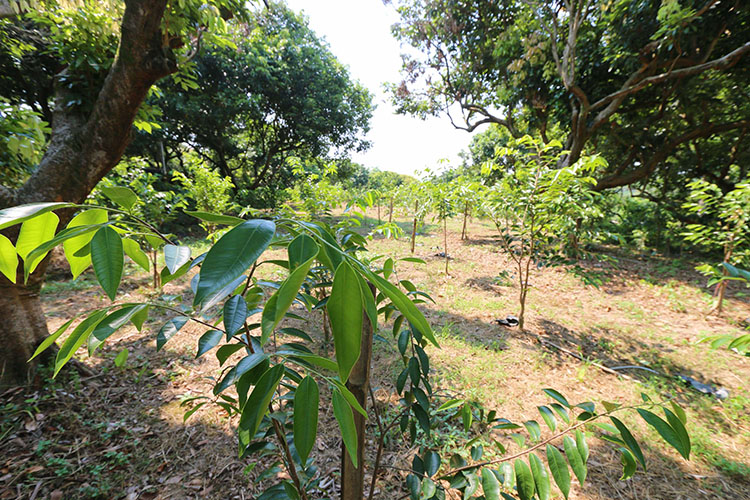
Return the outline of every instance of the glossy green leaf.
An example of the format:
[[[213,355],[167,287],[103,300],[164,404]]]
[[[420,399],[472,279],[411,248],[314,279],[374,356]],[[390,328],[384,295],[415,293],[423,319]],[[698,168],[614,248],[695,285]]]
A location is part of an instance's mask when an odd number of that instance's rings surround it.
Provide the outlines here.
[[[413,302],[397,288],[389,282],[376,274],[369,272],[367,274],[368,279],[375,284],[378,289],[385,294],[402,314],[435,346],[440,347],[429,324]]]
[[[263,253],[270,243],[275,232],[275,223],[265,220],[248,220],[231,229],[218,240],[208,252],[201,265],[200,276],[193,305],[200,305],[208,297],[224,288],[244,272]]]
[[[288,259],[290,271],[292,271],[305,262],[316,257],[319,251],[319,247],[313,238],[305,234],[300,234],[290,242],[287,249],[288,253]]]
[[[558,487],[566,499],[568,498],[571,484],[570,479],[570,475],[567,464],[563,456],[555,447],[548,443],[546,450],[547,461],[552,475]]]
[[[555,431],[556,427],[556,420],[553,411],[547,406],[538,406],[537,408],[542,418],[548,427],[551,431]]]
[[[529,454],[529,463],[534,481],[537,497],[541,500],[549,500],[551,491],[550,480],[546,468],[539,457],[534,453]]]
[[[248,315],[247,305],[244,299],[241,295],[235,295],[225,302],[223,310],[223,321],[227,338],[228,341],[232,336],[244,326]]]
[[[243,375],[268,359],[268,356],[264,353],[253,353],[246,356],[239,361],[236,366],[232,367],[226,374],[222,380],[215,386],[213,391],[216,396],[229,387],[237,382]]]
[[[184,316],[178,316],[166,322],[157,334],[156,343],[157,351],[162,349],[166,342],[179,332],[182,327],[186,324],[189,318]]]
[[[243,348],[245,345],[238,343],[236,344],[230,344],[224,345],[219,348],[216,353],[216,357],[220,364],[221,367],[230,356]]]
[[[94,235],[90,243],[92,264],[98,281],[102,288],[111,300],[114,300],[122,277],[124,263],[123,254],[123,248],[121,238],[117,232],[109,226],[105,226],[98,230]]]
[[[168,244],[164,246],[165,264],[170,274],[174,274],[184,265],[190,260],[191,254],[190,248],[186,246]]]
[[[142,309],[138,311],[132,316],[131,321],[138,331],[141,332],[144,324],[148,317],[149,311],[149,306],[147,306]]]
[[[0,230],[23,222],[37,216],[60,208],[72,207],[76,205],[71,203],[61,202],[46,202],[42,203],[37,203],[21,205],[0,210]]]
[[[45,338],[42,342],[37,348],[32,356],[28,361],[32,360],[53,344],[69,327],[72,323],[78,316],[75,316],[63,324],[53,333]]]
[[[636,461],[632,454],[630,450],[620,447],[619,450],[621,453],[621,462],[623,466],[623,473],[619,480],[625,480],[631,478],[635,474],[637,466]]]
[[[550,397],[558,402],[566,408],[570,408],[570,405],[565,397],[560,393],[554,389],[550,388],[543,389],[543,391]]]
[[[428,451],[426,454],[424,459],[425,471],[427,475],[431,477],[435,475],[439,469],[441,464],[441,460],[440,456],[437,452],[433,451]]]
[[[566,456],[575,475],[581,485],[583,485],[587,475],[587,469],[581,457],[581,455],[573,439],[569,436],[564,436],[563,443]]]
[[[577,448],[584,464],[588,464],[587,463],[589,456],[589,448],[585,438],[584,433],[580,429],[576,429],[575,438]]]
[[[55,214],[51,212],[46,212],[23,222],[16,243],[16,250],[18,254],[24,261],[25,275],[30,274],[44,258],[48,252],[29,258],[29,254],[37,247],[50,240],[54,237],[59,221],[59,217]]]
[[[101,342],[105,340],[119,329],[130,321],[140,311],[148,307],[146,304],[138,304],[136,305],[127,305],[109,314],[103,319],[99,323],[93,331],[91,335]]]
[[[421,493],[420,497],[426,499],[432,499],[436,492],[437,492],[437,488],[434,482],[429,478],[423,478],[421,488]]]
[[[634,456],[646,471],[645,458],[639,445],[626,426],[617,418],[613,416],[609,417],[617,429],[623,441],[633,454]]]
[[[686,447],[679,434],[665,421],[648,410],[638,409],[637,411],[646,422],[656,430],[663,439],[677,450],[684,458],[688,459],[690,451],[689,445]]]
[[[290,274],[268,301],[263,310],[261,321],[261,345],[265,344],[273,331],[282,319],[297,296],[301,287],[304,282],[318,252],[308,254],[308,259],[297,266]],[[311,251],[315,249],[310,248]],[[289,257],[292,258],[290,253]]]
[[[691,447],[690,437],[689,436],[682,420],[680,417],[667,408],[662,408],[667,418],[668,423],[672,428],[677,436],[681,444],[680,448],[678,450],[685,459],[689,459]]]
[[[70,266],[74,280],[76,278],[91,265],[91,256],[90,251],[84,250],[90,243],[95,233],[87,233],[68,239],[63,242],[63,247],[65,256]],[[108,215],[106,211],[102,209],[90,209],[82,212],[77,215],[68,223],[67,228],[73,228],[83,226],[89,226],[103,224],[108,221]]]
[[[534,420],[530,420],[523,423],[526,429],[529,434],[532,441],[535,442],[539,441],[541,437],[541,429],[538,423]]]
[[[299,384],[295,392],[294,401],[293,435],[295,445],[304,465],[307,460],[316,440],[318,423],[319,393],[318,385],[312,377],[306,376]]]
[[[106,312],[102,310],[94,312],[81,322],[76,327],[67,339],[65,340],[57,354],[55,362],[55,367],[53,377],[57,375],[60,370],[71,358],[77,350],[80,347],[87,341],[89,336],[101,319],[105,316]]]
[[[345,260],[336,270],[334,277],[332,291],[326,306],[331,324],[332,333],[334,338],[335,353],[338,364],[340,379],[345,383],[360,354],[363,318],[361,289],[355,272]]]
[[[123,248],[126,255],[137,265],[146,271],[150,271],[150,262],[148,257],[137,242],[129,238],[123,238]]]
[[[219,330],[209,330],[200,337],[198,344],[198,350],[196,356],[198,358],[218,345],[221,340],[223,336],[223,332]]]
[[[275,391],[284,374],[284,365],[278,364],[270,368],[261,376],[241,410],[241,415],[239,425],[240,429],[246,432],[252,437],[257,431],[265,414],[267,413]]]
[[[137,195],[130,189],[126,187],[114,186],[101,187],[101,192],[108,198],[115,203],[129,212],[138,200]]]
[[[352,408],[366,418],[368,417],[367,413],[357,400],[353,393],[343,384],[335,379],[330,380],[338,389],[344,398],[349,404]]]
[[[482,480],[482,487],[484,494],[485,500],[500,500],[500,484],[495,474],[489,468],[483,468],[481,472]]]
[[[0,235],[0,272],[9,280],[13,283],[16,283],[17,270],[18,264],[18,255],[15,247],[7,237]]]
[[[514,463],[514,468],[516,479],[518,497],[522,500],[533,500],[535,489],[534,479],[530,470],[526,463],[520,459],[516,459]]]
[[[341,431],[343,441],[352,463],[356,467],[358,467],[357,454],[357,447],[358,443],[356,429],[354,422],[353,413],[349,404],[338,389],[334,389],[332,393],[332,398],[334,411],[334,415],[337,421]]]

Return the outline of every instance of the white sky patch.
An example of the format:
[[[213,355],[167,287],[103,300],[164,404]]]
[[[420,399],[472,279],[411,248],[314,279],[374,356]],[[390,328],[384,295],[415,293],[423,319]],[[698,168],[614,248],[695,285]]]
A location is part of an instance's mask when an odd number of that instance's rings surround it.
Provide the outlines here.
[[[399,42],[391,35],[390,27],[399,19],[393,6],[383,4],[382,0],[287,0],[288,5],[295,11],[303,11],[308,18],[311,28],[328,42],[334,55],[344,64],[349,67],[352,77],[358,80],[374,94],[374,102],[377,106],[371,121],[371,129],[366,138],[373,144],[367,152],[354,154],[353,159],[364,165],[411,175],[427,167],[436,170],[441,159],[447,159],[454,165],[459,163],[458,153],[469,145],[471,135],[465,131],[455,129],[445,116],[423,120],[408,116],[396,115],[383,90],[383,82],[399,82],[401,62]]]

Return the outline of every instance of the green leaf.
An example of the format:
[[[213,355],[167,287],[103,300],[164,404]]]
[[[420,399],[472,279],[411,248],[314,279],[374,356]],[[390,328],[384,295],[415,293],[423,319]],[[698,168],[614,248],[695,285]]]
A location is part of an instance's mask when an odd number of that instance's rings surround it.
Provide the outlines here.
[[[222,338],[223,332],[219,330],[210,330],[202,335],[199,340],[198,345],[198,350],[196,356],[198,358],[218,345]]]
[[[96,277],[99,283],[111,300],[115,300],[116,293],[122,277],[124,263],[122,242],[118,233],[108,225],[98,230],[94,235],[90,244],[92,261]]]
[[[76,278],[91,265],[91,256],[90,251],[83,250],[89,245],[94,234],[88,232],[63,241],[63,247],[65,256],[70,266],[74,280]],[[82,212],[77,215],[68,223],[67,228],[69,229],[81,226],[89,226],[101,224],[105,224],[108,220],[108,215],[106,211],[102,209],[90,209]]]
[[[215,386],[213,391],[216,396],[239,380],[243,375],[268,359],[268,356],[264,353],[253,353],[241,359],[238,364],[229,370],[220,383]]]
[[[467,401],[463,406],[461,412],[461,416],[464,429],[467,433],[470,430],[473,418],[471,407]]]
[[[238,331],[244,326],[248,315],[247,305],[244,299],[241,295],[235,295],[228,300],[224,305],[223,312],[223,321],[225,328],[226,335],[228,340]]]
[[[457,399],[450,399],[441,405],[437,410],[438,411],[443,411],[455,408],[459,406],[463,403],[463,400]]]
[[[126,362],[128,358],[129,352],[127,348],[125,348],[114,358],[114,363],[116,367],[121,368]]]
[[[581,456],[584,466],[587,462],[589,457],[589,448],[585,438],[584,433],[580,429],[576,429],[575,437],[576,445]]]
[[[316,257],[319,251],[319,247],[313,238],[305,234],[300,234],[290,242],[287,249],[288,253],[289,269],[292,271],[305,262]]]
[[[55,362],[55,367],[53,377],[57,375],[60,370],[71,358],[79,347],[86,341],[93,330],[106,313],[102,310],[94,312],[81,322],[76,327],[60,348],[57,354]]]
[[[409,495],[412,500],[420,500],[420,492],[421,482],[419,477],[414,474],[409,474],[406,479],[407,487],[409,491]]]
[[[232,344],[224,345],[219,348],[216,353],[216,357],[220,364],[221,367],[230,356],[243,348],[245,345],[238,343],[236,344]]]
[[[621,453],[621,462],[623,466],[623,473],[619,480],[625,480],[631,478],[635,474],[637,466],[635,459],[629,450],[620,446],[619,450]]]
[[[554,389],[550,388],[543,389],[543,391],[550,397],[558,402],[562,405],[567,408],[571,407],[566,398],[560,393]]]
[[[112,201],[129,212],[138,200],[137,195],[130,189],[126,187],[114,186],[101,187],[101,192]]]
[[[523,424],[528,432],[532,441],[535,442],[539,441],[541,437],[541,429],[537,421],[531,420],[523,423]]]
[[[553,411],[547,406],[538,406],[537,408],[542,418],[550,430],[554,432],[556,428],[556,420]]]
[[[529,462],[534,480],[536,492],[539,500],[549,500],[550,496],[550,480],[547,471],[540,458],[534,453],[529,454]]]
[[[38,347],[32,356],[28,361],[30,361],[37,357],[40,354],[55,342],[67,329],[78,316],[75,316],[66,322],[62,325],[53,333],[44,339]]]
[[[16,283],[16,279],[18,263],[18,257],[16,249],[12,243],[7,237],[0,235],[0,272],[9,280],[13,283]]]
[[[139,312],[148,307],[146,304],[140,304],[136,305],[127,305],[106,316],[97,326],[93,331],[92,334],[98,341],[103,341],[110,336],[121,327],[127,323]]]
[[[673,428],[665,421],[648,410],[639,409],[637,410],[641,417],[659,433],[661,437],[678,451],[684,458],[689,459],[690,448],[689,437],[686,443],[680,433]],[[681,425],[681,431],[684,432],[684,427]],[[675,415],[674,420],[680,421]],[[685,437],[687,436],[685,432]]]
[[[6,209],[0,210],[0,230],[23,222],[37,216],[60,208],[71,207],[75,204],[63,202],[46,202],[44,203],[38,203],[28,204],[12,207]]]
[[[646,469],[645,458],[639,445],[628,429],[620,420],[613,416],[610,416],[610,418],[622,437],[623,441],[633,454],[638,461],[642,466],[645,471]]]
[[[516,459],[514,463],[514,467],[516,478],[518,494],[521,500],[532,500],[535,492],[535,486],[533,477],[529,468],[524,461],[520,459]]]
[[[550,471],[558,487],[567,500],[571,485],[570,480],[570,476],[567,464],[563,456],[555,447],[550,444],[548,444],[546,448],[546,455]]]
[[[148,257],[137,242],[129,238],[123,238],[123,248],[125,253],[133,262],[146,271],[150,271],[150,262]]]
[[[270,368],[261,376],[241,410],[241,415],[239,424],[239,428],[248,434],[252,437],[257,431],[263,418],[267,412],[275,391],[283,376],[284,368],[283,364],[277,364]]]
[[[367,413],[357,400],[353,393],[343,384],[337,380],[333,379],[330,381],[335,385],[352,408],[366,418],[368,417]]]
[[[166,323],[163,326],[157,334],[156,343],[157,351],[161,350],[168,340],[172,338],[187,322],[190,318],[183,316],[178,316],[171,319]]]
[[[434,482],[430,478],[426,478],[422,480],[421,494],[421,498],[428,499],[432,499],[436,492],[437,488]]]
[[[570,420],[568,411],[565,407],[558,403],[553,403],[550,405],[555,412],[566,424],[570,424]]]
[[[432,477],[436,474],[439,469],[441,465],[441,460],[440,456],[437,452],[433,451],[429,451],[425,456],[424,460],[425,470],[428,476]]]
[[[282,319],[298,294],[301,286],[304,282],[318,252],[306,255],[309,258],[297,266],[290,274],[268,301],[263,310],[261,321],[261,345],[265,344],[273,331]],[[316,244],[315,249],[309,248],[310,251],[318,249]],[[291,262],[292,256],[291,251],[289,257]],[[299,240],[298,236],[292,243]]]
[[[332,291],[326,306],[329,315],[335,346],[335,353],[339,368],[339,374],[342,382],[346,382],[350,373],[360,354],[363,318],[361,288],[355,272],[347,262],[343,261],[336,270],[334,277]]]
[[[293,432],[294,442],[303,464],[306,462],[313,447],[316,439],[318,422],[319,394],[318,386],[314,379],[307,375],[300,383],[295,391],[294,402],[294,409]]]
[[[215,214],[207,212],[197,211],[185,211],[184,213],[211,224],[220,224],[234,226],[245,222],[245,219],[227,215]]]
[[[18,254],[24,261],[24,267],[26,271],[26,275],[30,274],[46,256],[47,251],[40,255],[36,255],[29,258],[29,254],[37,247],[53,238],[59,222],[58,216],[51,212],[46,212],[23,222],[16,243],[16,250]]]
[[[679,418],[683,425],[687,425],[687,417],[685,412],[683,408],[682,408],[673,401],[670,401],[670,404],[675,415]]]
[[[148,305],[142,309],[138,311],[132,316],[131,321],[138,331],[141,332],[144,324],[148,317],[149,309]]]
[[[369,280],[376,285],[377,288],[387,296],[396,307],[414,326],[426,338],[435,346],[440,347],[429,324],[413,302],[396,287],[386,280],[368,270],[366,274]]]
[[[358,468],[357,453],[357,448],[358,442],[356,428],[354,422],[352,409],[344,397],[338,389],[334,389],[332,395],[334,414],[340,428],[344,445],[348,452],[351,461],[355,468]]]
[[[583,485],[587,474],[587,469],[584,463],[573,439],[569,436],[564,436],[563,443],[565,452],[571,467],[580,484]]]
[[[170,274],[174,274],[184,265],[190,260],[191,254],[190,247],[168,244],[164,246],[165,263]]]
[[[230,230],[219,239],[208,252],[201,265],[200,276],[194,301],[194,305],[199,305],[209,296],[219,291],[238,277],[263,253],[270,243],[275,232],[275,223],[265,220],[248,220]]]
[[[498,480],[494,473],[489,468],[483,468],[481,472],[482,478],[482,487],[486,500],[500,500],[500,485]]]

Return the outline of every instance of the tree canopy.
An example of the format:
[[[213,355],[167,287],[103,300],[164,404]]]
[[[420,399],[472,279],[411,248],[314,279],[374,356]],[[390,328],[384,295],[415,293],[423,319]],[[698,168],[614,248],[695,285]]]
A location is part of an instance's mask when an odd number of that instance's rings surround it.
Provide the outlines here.
[[[750,32],[750,6],[743,1],[689,0],[684,1],[580,0],[483,2],[475,0],[406,0],[398,4],[401,20],[394,28],[394,35],[419,51],[404,57],[402,82],[390,85],[393,99],[401,112],[421,115],[447,113],[454,126],[470,131],[490,122],[505,128],[514,137],[533,132],[547,141],[550,130],[563,133],[568,154],[563,163],[570,166],[585,151],[603,153],[610,165],[598,173],[597,190],[631,184],[659,175],[668,177],[676,173],[671,160],[689,150],[698,151],[690,169],[730,180],[728,167],[743,153],[741,141],[750,122],[748,111]],[[738,145],[731,150],[714,148],[716,138]]]

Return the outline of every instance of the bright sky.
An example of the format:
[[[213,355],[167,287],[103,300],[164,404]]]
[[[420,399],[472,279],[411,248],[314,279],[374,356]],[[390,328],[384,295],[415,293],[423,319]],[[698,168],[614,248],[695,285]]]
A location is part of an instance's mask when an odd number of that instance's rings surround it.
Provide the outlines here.
[[[471,135],[465,131],[454,129],[446,117],[432,118],[424,121],[416,118],[396,115],[382,88],[383,82],[398,82],[401,63],[399,42],[391,36],[390,28],[399,18],[393,6],[383,4],[383,0],[287,0],[288,5],[295,11],[303,11],[309,19],[311,28],[329,43],[332,51],[340,61],[348,66],[353,77],[358,80],[375,95],[374,101],[377,105],[371,123],[371,129],[367,137],[373,145],[366,153],[356,154],[353,159],[366,166],[410,174],[428,167],[435,168],[439,160],[448,158],[454,165],[459,161],[457,154],[468,146]]]

